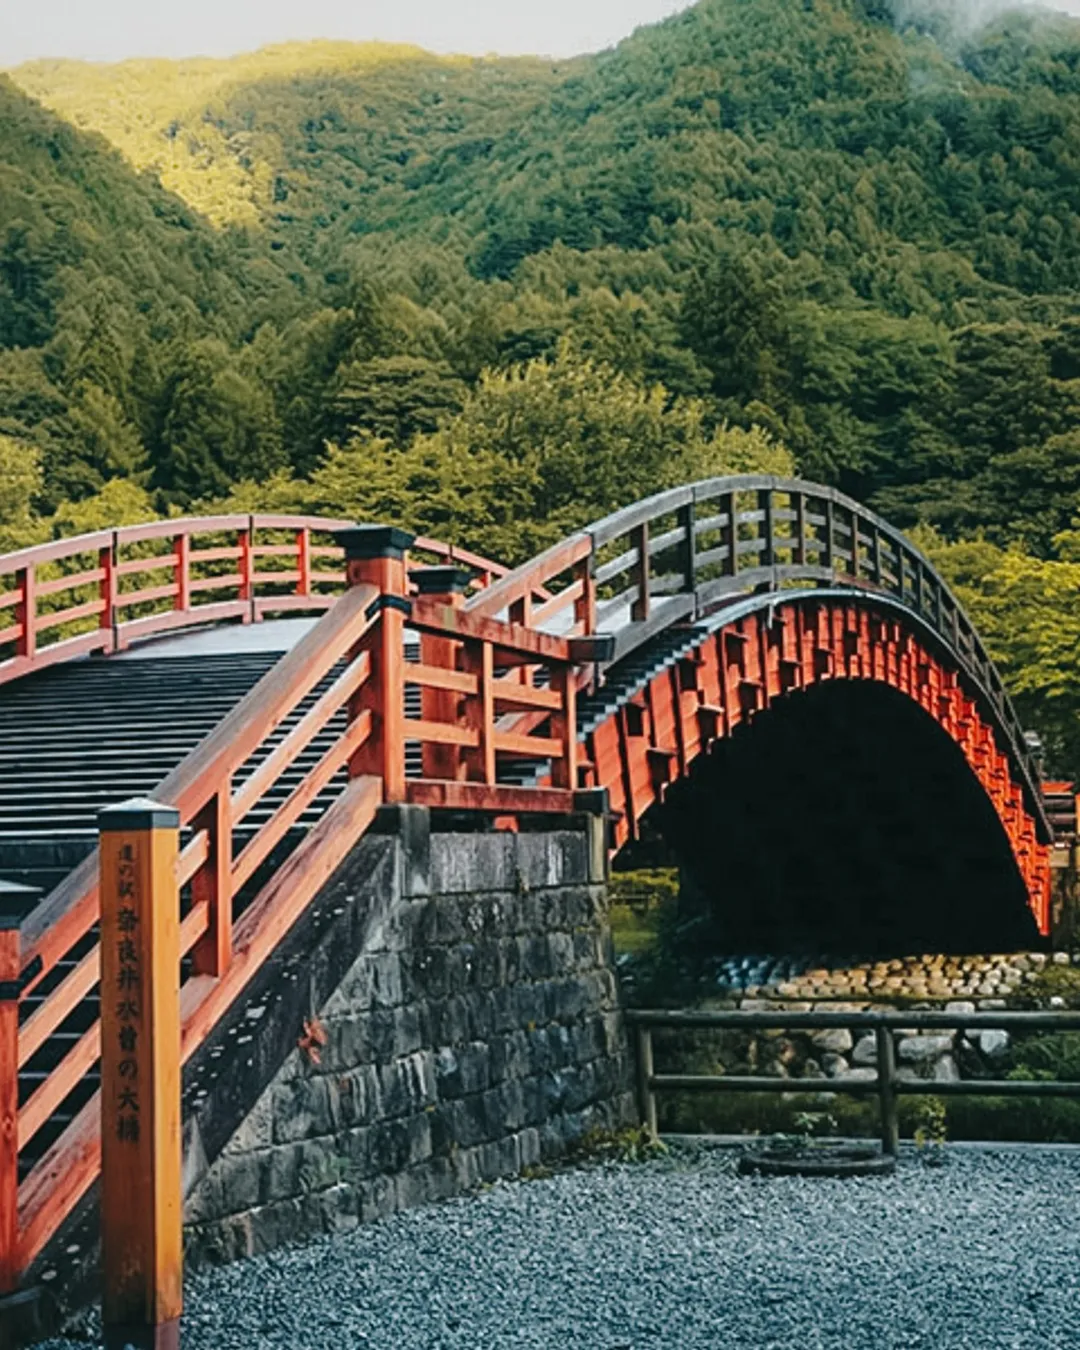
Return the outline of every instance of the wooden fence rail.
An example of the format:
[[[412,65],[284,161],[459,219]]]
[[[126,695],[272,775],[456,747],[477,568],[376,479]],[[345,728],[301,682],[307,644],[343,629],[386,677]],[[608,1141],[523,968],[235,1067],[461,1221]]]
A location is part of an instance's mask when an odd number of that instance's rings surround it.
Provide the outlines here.
[[[944,1082],[899,1077],[896,1067],[894,1033],[901,1031],[942,1030],[969,1032],[990,1029],[1062,1032],[1080,1030],[1080,1013],[1002,1011],[970,1013],[920,1010],[908,1012],[890,1010],[855,1012],[674,1011],[628,1010],[625,1017],[635,1034],[638,1096],[642,1120],[652,1138],[658,1137],[656,1097],[661,1092],[728,1093],[746,1092],[867,1095],[879,1097],[882,1151],[895,1155],[899,1143],[897,1102],[900,1095],[962,1096],[1037,1096],[1080,1098],[1080,1081],[1008,1080],[973,1079]],[[874,1032],[876,1044],[876,1077],[872,1079],[774,1077],[718,1074],[678,1074],[655,1071],[654,1031],[757,1030],[823,1030],[833,1028]]]

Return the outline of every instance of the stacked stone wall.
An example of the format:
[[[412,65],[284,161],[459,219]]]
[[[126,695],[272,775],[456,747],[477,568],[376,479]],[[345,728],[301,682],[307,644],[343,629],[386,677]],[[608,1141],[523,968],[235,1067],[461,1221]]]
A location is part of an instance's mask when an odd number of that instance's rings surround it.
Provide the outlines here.
[[[592,1128],[618,1128],[635,1120],[631,1069],[611,951],[598,823],[546,833],[430,834],[426,812],[403,811],[395,865],[378,888],[365,890],[348,872],[337,880],[340,910],[352,905],[359,948],[344,978],[307,1020],[303,1036],[207,1172],[193,1175],[186,1207],[189,1260],[230,1260],[320,1233],[338,1231],[416,1204],[448,1197],[559,1155]],[[198,1140],[188,1138],[189,1159],[198,1154]]]

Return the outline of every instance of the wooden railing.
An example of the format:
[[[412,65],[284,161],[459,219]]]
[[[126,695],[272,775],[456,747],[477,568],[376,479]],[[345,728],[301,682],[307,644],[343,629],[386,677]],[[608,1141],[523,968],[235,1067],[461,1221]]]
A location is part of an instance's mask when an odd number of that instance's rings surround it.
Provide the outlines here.
[[[410,801],[504,812],[573,809],[576,780],[575,643],[528,628],[465,614],[459,606],[469,575],[447,568],[409,569],[421,543],[401,533],[368,527],[343,532],[348,588],[325,615],[155,791],[155,801],[178,810],[183,833],[176,878],[184,897],[180,947],[187,973],[181,989],[182,1057],[190,1058],[363,833],[382,801]],[[7,1288],[25,1271],[93,1180],[100,1165],[100,1106],[95,1095],[19,1182],[19,1159],[100,1059],[100,1021],[80,1033],[18,1106],[17,1079],[100,983],[98,853],[92,854],[25,920],[20,932],[0,933],[0,963],[13,967],[5,986],[16,1016],[0,1020],[0,1105],[15,1092],[9,1133],[0,1128],[0,1266]],[[528,791],[498,784],[499,760],[524,756],[549,762],[552,787]],[[538,709],[547,721],[543,732],[504,732],[497,722],[506,709]],[[424,746],[424,777],[406,780],[408,745]],[[405,685],[422,689],[422,717],[405,717]],[[457,578],[445,597],[430,593],[432,572]],[[418,659],[406,660],[405,623],[419,636]],[[18,1008],[33,997],[33,1011],[18,1024]],[[273,790],[291,773],[288,795]]]
[[[111,651],[138,636],[215,618],[252,620],[273,612],[325,608],[329,612],[155,791],[155,799],[178,810],[184,835],[177,879],[185,894],[180,943],[188,965],[182,992],[183,1054],[190,1057],[365,830],[381,801],[511,814],[572,811],[579,778],[576,699],[602,662],[621,658],[668,624],[700,621],[746,591],[802,585],[860,587],[904,608],[949,649],[995,710],[1023,768],[1023,736],[985,652],[944,583],[900,535],[848,499],[812,485],[757,477],[717,480],[667,492],[600,522],[509,574],[483,559],[394,529],[350,528],[322,543],[335,522],[261,516],[164,523],[46,546],[0,560],[18,579],[16,591],[0,596],[20,617],[0,638],[20,648],[0,669],[1,680],[39,663],[90,650]],[[0,1275],[9,1287],[40,1252],[97,1174],[100,1152],[98,1105],[92,1100],[19,1181],[19,1158],[99,1059],[99,1023],[83,1030],[19,1105],[16,1079],[99,983],[97,855],[79,866],[14,932],[0,932],[0,1069]],[[513,786],[502,769],[512,760],[540,763],[539,787]],[[46,601],[65,617],[43,630]],[[87,550],[101,550],[97,566],[78,571]],[[286,531],[292,542],[268,542],[258,531]],[[595,635],[606,629],[615,635],[606,651]],[[39,647],[41,633],[56,631],[59,641]],[[419,555],[449,566],[418,568]],[[96,625],[90,633],[67,633],[80,622]],[[271,791],[290,774],[287,796]]]
[[[925,1080],[897,1073],[894,1037],[899,1032],[946,1030],[968,1033],[983,1030],[1070,1032],[1080,1031],[1080,1013],[1010,1011],[969,1013],[928,1010],[889,1010],[788,1012],[778,1009],[771,1011],[677,1011],[627,1010],[626,1019],[635,1032],[638,1099],[643,1123],[654,1140],[658,1135],[657,1094],[672,1092],[711,1093],[768,1092],[787,1094],[842,1094],[878,1096],[883,1153],[896,1154],[899,1136],[896,1099],[901,1095],[966,1096],[1042,1096],[1080,1098],[1080,1081],[966,1079],[953,1081]],[[706,1031],[816,1031],[829,1029],[874,1032],[876,1075],[873,1079],[772,1077],[764,1075],[701,1074],[656,1072],[653,1033],[687,1033]]]
[[[469,613],[511,617],[516,611],[537,627],[566,632],[613,633],[612,661],[618,661],[670,625],[701,620],[749,593],[809,586],[850,586],[891,599],[936,637],[974,684],[1027,780],[1034,811],[1041,812],[1040,767],[994,664],[957,599],[935,569],[903,535],[871,511],[836,490],[798,480],[748,475],[708,480],[672,489],[608,516],[503,577],[467,602]],[[537,603],[541,589],[549,598]]]
[[[90,653],[120,651],[134,641],[186,626],[227,621],[255,622],[272,615],[326,611],[344,587],[343,552],[333,536],[352,522],[314,517],[261,514],[159,521],[60,540],[0,556],[0,684],[40,667]],[[421,537],[413,542],[414,561],[451,562],[469,569],[475,584],[483,588],[508,569],[469,551]]]
[[[362,688],[370,673],[370,659],[359,645],[374,621],[367,612],[378,595],[372,587],[353,588],[156,791],[157,799],[177,808],[188,838],[179,858],[178,885],[188,888],[189,898],[181,929],[182,955],[189,956],[191,973],[182,990],[184,1055],[190,1056],[371,820],[382,795],[379,779],[354,777],[284,863],[264,879],[258,872],[309,806],[349,764],[372,731],[370,715],[343,719],[313,763],[303,766],[289,795],[269,807],[265,821],[244,836],[245,819],[283,772],[293,766]],[[100,1155],[97,1100],[91,1102],[29,1172],[18,1191],[18,1269],[25,1269],[96,1173]],[[95,852],[24,921],[21,934],[21,999],[28,997],[95,931],[99,909],[98,859]],[[96,943],[50,991],[19,1028],[14,1062],[23,1069],[98,984],[101,954]],[[96,1020],[47,1074],[18,1110],[16,1146],[21,1153],[100,1057],[100,1030]],[[17,1158],[7,1154],[0,1183],[10,1191],[17,1173]],[[255,878],[262,882],[240,913],[236,901]],[[238,833],[244,841],[234,857],[232,844]]]

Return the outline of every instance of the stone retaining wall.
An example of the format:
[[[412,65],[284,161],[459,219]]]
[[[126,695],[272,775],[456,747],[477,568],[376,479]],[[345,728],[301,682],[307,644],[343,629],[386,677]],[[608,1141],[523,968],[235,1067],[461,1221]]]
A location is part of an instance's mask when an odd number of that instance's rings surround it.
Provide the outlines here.
[[[393,866],[376,889],[345,868],[334,883],[339,913],[353,906],[357,948],[350,967],[330,996],[312,1008],[302,1037],[209,1169],[200,1170],[198,1129],[187,1141],[189,1188],[186,1208],[189,1260],[231,1260],[316,1234],[344,1229],[408,1206],[453,1195],[557,1155],[593,1127],[618,1128],[635,1120],[631,1065],[621,1015],[607,920],[603,842],[599,822],[546,833],[430,834],[428,813],[411,807],[395,814],[403,822]],[[262,1015],[256,1004],[244,1014],[254,1024]]]

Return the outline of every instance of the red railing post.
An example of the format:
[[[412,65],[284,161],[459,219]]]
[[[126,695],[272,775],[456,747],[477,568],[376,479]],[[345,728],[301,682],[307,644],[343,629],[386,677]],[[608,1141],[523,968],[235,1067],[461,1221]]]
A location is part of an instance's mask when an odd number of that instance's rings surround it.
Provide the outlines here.
[[[254,618],[254,519],[249,517],[248,526],[238,532],[239,564],[239,600],[248,602],[248,609],[243,616],[243,623],[251,622]]]
[[[631,531],[631,542],[636,554],[636,558],[631,575],[637,594],[631,605],[631,621],[640,622],[649,619],[651,610],[650,581],[651,572],[649,551],[650,537],[648,521]]]
[[[100,815],[101,971],[101,1083],[103,1323],[107,1350],[133,1345],[148,1350],[178,1350],[183,1268],[181,1146],[180,920],[176,874],[180,813],[152,801],[135,799],[104,810]]]
[[[190,536],[185,533],[178,533],[174,539],[174,555],[175,559],[174,576],[176,591],[174,598],[174,609],[178,611],[187,611],[191,605],[190,574],[190,559],[191,545]]]
[[[466,752],[467,776],[469,780],[492,786],[497,784],[496,757],[494,738],[495,726],[494,691],[494,651],[491,642],[473,641],[466,644],[463,660],[464,668],[477,678],[477,694],[466,701],[466,722],[469,729],[477,732],[478,746]]]
[[[552,782],[553,787],[574,790],[578,789],[577,759],[576,675],[573,665],[561,665],[552,672],[551,688],[561,696],[561,707],[552,714],[550,735],[552,739],[561,741],[562,757],[553,761]]]
[[[192,879],[192,899],[195,904],[206,902],[208,909],[208,927],[205,934],[192,951],[192,969],[194,974],[222,977],[231,965],[233,916],[231,812],[229,783],[224,783],[208,804],[196,817],[193,823],[195,831],[207,830],[209,844],[209,857]]]
[[[297,551],[297,563],[298,577],[296,585],[296,594],[304,596],[311,596],[312,590],[311,531],[306,527],[296,532],[295,543]]]
[[[443,602],[455,610],[463,608],[466,589],[471,579],[470,571],[452,566],[413,568],[410,578],[416,585],[421,596]],[[460,752],[455,746],[425,743],[422,748],[423,777],[430,779],[455,780],[460,778],[463,766]],[[423,687],[421,696],[422,716],[425,721],[459,724],[462,716],[462,696],[454,691]],[[420,640],[420,658],[423,665],[453,671],[457,669],[461,644],[447,637],[424,633]]]
[[[352,776],[376,775],[382,778],[385,802],[400,802],[405,798],[404,637],[405,618],[410,609],[405,554],[416,536],[398,527],[367,525],[339,532],[338,538],[345,551],[347,586],[370,585],[378,589],[378,620],[361,645],[371,654],[371,675],[350,703],[351,718],[368,709],[372,715],[371,734],[349,764]]]
[[[582,635],[594,634],[596,627],[596,588],[594,574],[594,555],[591,553],[581,560],[575,568],[575,581],[581,581],[582,593],[575,602],[574,609],[575,625]]]
[[[18,1020],[20,985],[20,945],[19,918],[14,915],[0,915],[0,1295],[15,1291],[19,1277],[18,1178]]]
[[[117,620],[116,611],[117,583],[117,546],[115,531],[110,544],[99,550],[99,569],[104,573],[99,583],[99,598],[102,604],[102,609],[98,619],[100,629],[109,631],[112,635],[111,647],[115,644],[116,636],[115,632]]]
[[[30,564],[17,572],[17,587],[20,597],[17,605],[16,614],[21,630],[16,649],[19,656],[32,660],[36,653],[36,623],[37,617],[36,594],[36,574],[34,565]]]

